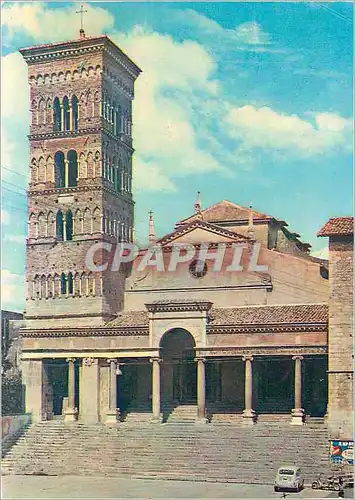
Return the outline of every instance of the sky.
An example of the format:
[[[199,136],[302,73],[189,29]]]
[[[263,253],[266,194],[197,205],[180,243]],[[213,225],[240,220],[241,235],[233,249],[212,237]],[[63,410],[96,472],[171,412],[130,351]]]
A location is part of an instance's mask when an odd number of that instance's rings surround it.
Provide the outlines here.
[[[85,2],[84,27],[87,35],[106,34],[144,70],[136,82],[136,95],[133,108],[135,226],[137,240],[143,243],[147,239],[149,209],[153,210],[157,235],[162,236],[171,231],[177,221],[192,214],[197,191],[201,191],[203,208],[225,199],[248,207],[251,201],[256,210],[287,221],[291,230],[299,233],[303,240],[312,244],[314,254],[325,256],[327,241],[316,237],[317,230],[332,216],[353,215],[352,141],[353,3],[192,3],[188,2],[146,3]],[[26,192],[29,170],[29,113],[27,67],[17,49],[27,46],[79,38],[80,18],[76,13],[81,3],[51,2],[2,2],[1,158],[2,170],[2,308],[20,310],[24,308],[25,241],[27,231]]]

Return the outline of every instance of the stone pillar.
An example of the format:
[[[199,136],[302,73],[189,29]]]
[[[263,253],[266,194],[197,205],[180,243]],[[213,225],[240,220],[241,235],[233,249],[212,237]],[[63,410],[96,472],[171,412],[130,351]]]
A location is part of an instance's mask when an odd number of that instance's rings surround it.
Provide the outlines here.
[[[198,405],[197,412],[197,422],[203,423],[207,423],[206,414],[206,389],[205,372],[205,368],[206,358],[196,357],[197,367],[197,407]]]
[[[106,416],[106,423],[108,424],[117,423],[117,418],[119,414],[119,410],[117,407],[117,386],[116,382],[117,372],[116,374],[117,368],[116,369],[117,359],[108,359],[107,361],[110,367],[109,376],[109,407]]]
[[[32,422],[39,422],[42,418],[44,409],[43,390],[43,369],[42,360],[23,360],[21,364],[22,368],[22,376],[23,384],[25,387],[25,409],[26,413],[31,413]]]
[[[303,358],[302,356],[294,356],[292,358],[295,362],[295,377],[294,398],[295,402],[291,414],[292,415],[291,420],[291,425],[303,425],[304,421],[304,411],[302,408],[302,371],[301,362]]]
[[[75,358],[67,358],[66,360],[68,363],[68,406],[64,412],[64,420],[67,422],[72,422],[76,420],[78,411],[75,407]]]
[[[161,393],[160,384],[160,367],[161,359],[156,357],[157,358],[151,358],[150,362],[152,363],[152,406],[153,422],[162,422],[161,409],[161,396],[160,391]]]
[[[87,357],[82,360],[80,372],[80,387],[79,391],[80,401],[80,409],[79,420],[88,424],[94,424],[99,422],[100,406],[100,374],[99,359],[95,358]]]
[[[255,412],[252,407],[253,397],[253,387],[252,370],[252,366],[253,356],[244,356],[243,360],[245,363],[245,409],[243,410],[243,414],[244,422],[248,424],[255,424]]]

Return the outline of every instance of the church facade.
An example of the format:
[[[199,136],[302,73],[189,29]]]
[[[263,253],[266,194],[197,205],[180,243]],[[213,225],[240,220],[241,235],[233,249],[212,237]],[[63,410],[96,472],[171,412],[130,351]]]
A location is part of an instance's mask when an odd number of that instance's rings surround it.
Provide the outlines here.
[[[172,232],[156,240],[153,221],[150,215],[150,245],[122,266],[113,266],[117,245],[133,244],[134,202],[132,195],[132,104],[135,81],[141,69],[106,36],[85,37],[75,41],[31,47],[20,50],[28,65],[31,100],[30,160],[31,178],[28,193],[28,210],[26,326],[22,330],[22,371],[27,410],[35,421],[59,418],[73,422],[118,424],[131,414],[143,414],[154,422],[168,421],[173,408],[188,406],[197,422],[206,423],[225,419],[251,425],[263,418],[281,418],[299,426],[314,416],[327,418],[334,439],[352,440],[352,262],[353,218],[331,219],[318,234],[330,239],[330,262],[311,257],[308,245],[280,219],[225,200],[203,210],[199,197],[189,218],[179,221]]]

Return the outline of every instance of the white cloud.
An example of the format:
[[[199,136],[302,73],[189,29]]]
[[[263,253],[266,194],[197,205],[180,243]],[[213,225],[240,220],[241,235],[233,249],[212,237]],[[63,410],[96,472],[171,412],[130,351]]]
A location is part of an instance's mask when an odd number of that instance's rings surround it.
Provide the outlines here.
[[[14,52],[2,57],[1,86],[2,119],[10,117],[14,119],[18,118],[22,121],[26,115],[26,121],[29,122],[29,93],[27,65],[19,52]]]
[[[16,35],[20,32],[33,38],[35,42],[48,41],[55,42],[65,40],[78,38],[80,23],[80,15],[74,13],[73,4],[71,4],[67,7],[56,8],[48,7],[43,3],[13,3],[2,8],[2,25],[8,29],[7,37],[12,37]],[[102,32],[103,30],[112,28],[114,23],[114,18],[106,9],[88,4],[84,4],[84,9],[88,11],[85,15],[85,31],[87,35],[95,35]]]
[[[1,270],[1,309],[8,309],[23,310],[24,302],[23,297],[25,296],[24,289],[24,276],[15,274],[5,269]]]
[[[26,240],[26,235],[20,234],[10,234],[5,236],[6,241],[12,242],[13,243],[20,244],[24,245]]]
[[[328,245],[323,248],[319,250],[311,252],[311,255],[318,258],[323,259],[329,260],[329,249]]]
[[[191,173],[224,170],[222,166],[208,149],[199,147],[198,142],[199,132],[193,125],[189,100],[198,94],[201,104],[206,97],[215,98],[219,88],[213,77],[216,66],[215,62],[202,46],[193,41],[176,42],[169,36],[147,31],[138,25],[129,35],[118,34],[111,36],[132,58],[143,70],[136,83],[136,95],[134,103],[134,143],[136,151],[135,168],[135,183],[138,189],[159,190],[175,190],[172,177]]]
[[[328,152],[337,148],[346,149],[351,148],[352,126],[352,120],[344,118],[336,114],[330,113],[314,113],[314,124],[310,121],[305,120],[296,115],[289,115],[275,111],[268,107],[257,108],[251,105],[247,105],[237,108],[232,108],[226,116],[226,122],[229,128],[229,134],[249,151],[255,148],[262,148],[270,151],[293,152],[306,157]]]
[[[199,13],[192,9],[174,10],[172,17],[169,21],[177,22],[182,26],[186,26],[192,28],[195,36],[204,40],[208,41],[208,46],[212,45],[222,50],[228,49],[247,50],[259,50],[263,47],[266,52],[266,46],[271,44],[271,38],[270,34],[264,31],[260,24],[254,21],[250,21],[239,24],[234,29],[228,28],[224,28],[217,22]]]
[[[1,224],[3,225],[8,224],[10,220],[10,216],[8,212],[6,210],[2,209],[1,210]]]
[[[270,37],[268,33],[264,32],[260,25],[254,21],[246,22],[241,24],[237,26],[235,31],[238,39],[243,43],[250,45],[262,45],[270,43]]]

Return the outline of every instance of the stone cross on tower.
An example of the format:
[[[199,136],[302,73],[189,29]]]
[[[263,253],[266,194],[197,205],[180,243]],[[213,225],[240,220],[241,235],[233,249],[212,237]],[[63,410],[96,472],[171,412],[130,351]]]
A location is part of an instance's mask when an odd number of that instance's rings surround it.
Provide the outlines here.
[[[85,32],[83,28],[83,15],[89,11],[85,10],[84,11],[83,5],[81,5],[80,10],[76,11],[77,14],[81,14],[81,23],[80,34],[80,38],[84,38],[85,36]]]

